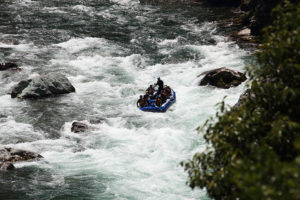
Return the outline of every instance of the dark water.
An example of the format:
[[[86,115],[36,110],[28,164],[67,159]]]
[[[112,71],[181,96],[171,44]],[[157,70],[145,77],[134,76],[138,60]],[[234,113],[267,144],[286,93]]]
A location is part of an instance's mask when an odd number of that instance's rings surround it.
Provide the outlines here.
[[[195,5],[171,4],[141,4],[136,0],[110,1],[59,0],[61,1],[38,0],[34,1],[0,0],[0,62],[16,62],[23,68],[21,72],[0,72],[0,147],[13,147],[41,153],[45,159],[39,162],[23,163],[16,164],[17,170],[10,172],[0,172],[0,199],[196,199],[208,199],[205,190],[192,190],[186,185],[187,175],[177,163],[192,156],[194,152],[205,150],[205,144],[201,136],[196,134],[195,128],[215,113],[216,109],[214,105],[226,95],[228,104],[233,105],[244,88],[244,85],[228,90],[220,90],[209,87],[198,87],[199,75],[206,70],[225,66],[242,71],[251,59],[250,53],[241,49],[223,35],[226,30],[217,27],[215,21],[230,15],[227,9],[213,9]],[[58,72],[66,75],[76,88],[76,93],[54,98],[27,101],[13,99],[7,94],[18,81],[49,72]],[[135,106],[137,98],[147,86],[155,81],[158,75],[177,92],[177,101],[166,114],[141,113]],[[93,127],[89,132],[78,134],[70,132],[71,123],[76,120],[85,122]],[[89,120],[101,120],[101,124],[90,124]]]

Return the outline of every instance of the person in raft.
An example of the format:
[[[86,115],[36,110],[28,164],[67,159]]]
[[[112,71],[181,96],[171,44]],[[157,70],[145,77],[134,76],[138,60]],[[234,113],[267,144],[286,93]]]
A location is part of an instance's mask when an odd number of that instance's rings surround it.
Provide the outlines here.
[[[167,100],[171,95],[171,90],[169,86],[165,86],[164,90],[161,92],[161,96],[162,94]]]
[[[162,100],[161,102],[160,96],[157,96],[155,100],[155,105],[156,107],[160,107],[162,104]]]
[[[163,92],[166,96],[171,96],[171,88],[170,87],[166,85]]]
[[[159,88],[158,89],[157,95],[159,95],[163,89],[164,87],[164,82],[159,78],[161,77],[157,77],[157,83],[154,85],[158,85]]]
[[[155,90],[154,89],[152,85],[151,84],[147,90],[146,89],[146,94],[150,96],[150,98],[153,94],[154,95]]]
[[[147,97],[145,97],[146,95],[144,97],[141,95],[140,94],[140,98],[137,102],[137,107],[141,107],[140,108],[148,106],[148,104]]]

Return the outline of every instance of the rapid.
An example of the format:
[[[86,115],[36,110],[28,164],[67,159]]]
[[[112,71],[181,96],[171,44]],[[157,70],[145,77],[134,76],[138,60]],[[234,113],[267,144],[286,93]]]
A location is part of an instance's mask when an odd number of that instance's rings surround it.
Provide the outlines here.
[[[204,151],[206,146],[203,136],[194,130],[217,112],[216,104],[224,98],[227,104],[234,105],[245,88],[245,83],[235,88],[227,89],[219,89],[208,86],[202,87],[198,86],[200,79],[198,75],[207,70],[225,66],[240,71],[252,60],[252,53],[239,47],[225,36],[215,22],[219,17],[224,15],[224,11],[219,9],[214,10],[200,6],[144,5],[137,0],[113,0],[107,1],[86,0],[0,0],[0,62],[14,61],[22,67],[22,72],[0,71],[0,148],[11,147],[40,153],[45,158],[41,161],[17,163],[15,172],[0,172],[0,199],[128,199],[132,200],[149,199],[154,200],[209,199],[205,190],[196,189],[192,190],[186,184],[188,177],[179,163],[192,157],[195,152]],[[76,89],[76,93],[38,100],[27,100],[11,99],[9,93],[14,85],[25,79],[50,72],[58,72],[67,76]],[[136,101],[148,86],[156,81],[157,75],[176,91],[177,100],[166,113],[145,113],[136,108]],[[75,121],[81,121],[90,125],[92,129],[83,133],[71,133],[71,124]],[[90,123],[97,120],[102,123]]]

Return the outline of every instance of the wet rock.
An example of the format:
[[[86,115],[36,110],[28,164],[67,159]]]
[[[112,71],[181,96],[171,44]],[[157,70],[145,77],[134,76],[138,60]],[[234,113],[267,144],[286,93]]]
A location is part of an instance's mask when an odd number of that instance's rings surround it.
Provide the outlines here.
[[[251,34],[251,30],[248,28],[246,28],[242,30],[237,33],[238,36],[250,36]]]
[[[44,157],[40,156],[42,155],[33,152],[22,150],[9,148],[5,148],[1,150],[0,151],[0,161],[3,162],[10,162],[27,161],[38,160]]]
[[[18,83],[13,89],[11,93],[11,97],[14,98],[42,98],[47,97],[74,92],[75,92],[75,88],[73,86],[65,76],[61,74],[57,73],[51,73],[49,74],[43,75],[36,77],[32,79],[24,80]]]
[[[242,105],[243,105],[246,99],[250,97],[253,101],[254,100],[256,99],[255,94],[250,90],[252,89],[248,89],[243,93],[241,94],[238,101],[232,108],[232,110],[236,110],[238,108]]]
[[[0,164],[0,170],[3,171],[7,171],[15,169],[14,165],[12,163],[8,162],[3,162],[1,163]]]
[[[89,126],[83,123],[79,122],[73,122],[72,124],[71,131],[75,133],[84,132],[89,129]]]
[[[252,43],[254,45],[256,45],[256,37],[252,35],[251,36],[251,31],[249,28],[245,28],[237,32],[235,32],[229,37],[234,40],[240,44],[243,42],[244,43],[249,43],[247,44]]]
[[[9,63],[11,62],[7,63],[0,64],[0,71],[8,70],[8,69],[12,70],[16,70],[20,71],[21,70],[18,66],[17,64],[13,63]]]
[[[244,35],[240,36],[236,34],[239,32],[233,32],[233,33],[229,35],[230,40],[234,41],[242,48],[252,50],[256,50],[259,45],[259,38],[255,37],[257,36],[249,35]]]
[[[211,85],[220,88],[228,89],[228,88],[237,86],[239,85],[246,80],[246,78],[245,74],[223,67],[224,68],[220,68],[205,72],[200,75],[205,75],[204,78],[200,81],[199,85],[202,86],[207,85]]]

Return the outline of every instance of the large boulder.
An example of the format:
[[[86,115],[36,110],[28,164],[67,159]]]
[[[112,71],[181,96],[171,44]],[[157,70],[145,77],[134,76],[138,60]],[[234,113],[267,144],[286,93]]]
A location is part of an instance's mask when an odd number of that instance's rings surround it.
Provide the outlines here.
[[[237,86],[246,80],[246,78],[245,74],[240,72],[236,71],[223,67],[224,68],[220,68],[209,71],[207,71],[201,74],[201,75],[205,75],[203,79],[200,81],[199,85],[202,86],[207,85],[211,85],[220,88],[228,89],[228,88]]]
[[[10,162],[27,161],[38,160],[44,157],[40,156],[42,155],[33,152],[22,150],[9,148],[5,148],[1,150],[0,151],[0,162]]]
[[[2,71],[10,69],[17,70],[21,70],[18,66],[17,64],[13,63],[3,63],[1,64],[0,62],[0,71]]]
[[[11,97],[14,98],[18,97],[19,98],[40,98],[58,95],[68,93],[75,92],[75,88],[73,86],[65,76],[61,74],[57,73],[50,73],[48,74],[39,76],[32,79],[24,80],[18,83],[13,89],[11,93]]]

